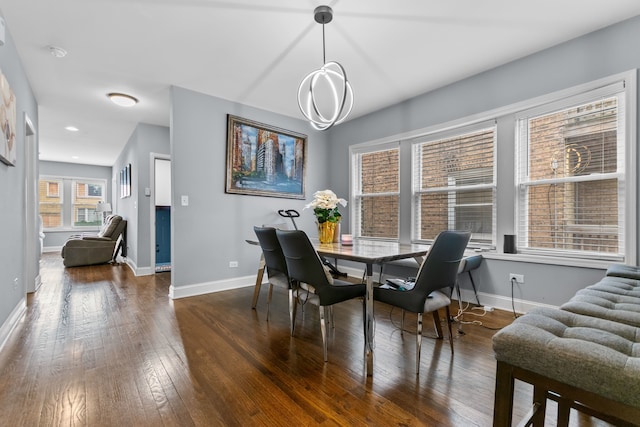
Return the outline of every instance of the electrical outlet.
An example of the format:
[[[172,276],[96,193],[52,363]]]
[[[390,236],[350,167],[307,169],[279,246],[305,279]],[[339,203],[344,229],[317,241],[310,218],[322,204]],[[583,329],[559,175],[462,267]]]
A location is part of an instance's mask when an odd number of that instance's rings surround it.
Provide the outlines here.
[[[524,275],[520,274],[509,273],[509,281],[511,281],[515,279],[515,282],[519,284],[524,284]]]
[[[232,268],[237,268],[238,266],[238,262],[236,261],[230,261],[229,263],[229,267]]]

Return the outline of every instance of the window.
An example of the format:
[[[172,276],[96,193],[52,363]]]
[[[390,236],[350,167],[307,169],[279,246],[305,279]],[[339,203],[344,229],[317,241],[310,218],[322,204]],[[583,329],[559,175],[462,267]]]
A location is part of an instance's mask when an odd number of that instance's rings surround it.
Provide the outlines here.
[[[97,203],[103,201],[104,186],[104,182],[97,182],[85,180],[73,180],[72,184],[74,196],[73,205],[73,215],[74,221],[72,225],[75,227],[98,226],[102,225],[102,214],[95,211]]]
[[[399,148],[397,142],[383,147],[368,147],[368,151],[352,152],[353,189],[352,190],[353,196],[352,216],[355,221],[354,234],[359,237],[390,239],[399,239],[399,175],[400,171],[399,160]]]
[[[414,188],[413,192],[414,212],[414,241],[428,241],[434,239],[441,230],[467,230],[472,232],[471,242],[483,245],[494,245],[495,225],[495,187],[494,168],[495,124],[486,124],[459,129],[450,132],[416,139],[413,150],[414,168]]]
[[[59,198],[60,196],[60,182],[58,181],[47,181],[49,182],[45,182],[46,190],[46,196],[49,198]]]
[[[44,228],[58,228],[63,226],[63,200],[62,179],[51,179],[43,178],[39,180],[39,213],[42,218]]]
[[[97,203],[105,201],[106,187],[106,181],[94,179],[47,176],[41,176],[39,182],[39,213],[42,218],[44,229],[55,229],[77,227],[98,227],[102,225],[102,214],[95,211]],[[64,197],[65,193],[72,197]]]
[[[624,259],[625,249],[625,119],[625,97],[623,84],[619,83],[518,114],[517,128],[519,153],[518,183],[518,251],[579,257]]]

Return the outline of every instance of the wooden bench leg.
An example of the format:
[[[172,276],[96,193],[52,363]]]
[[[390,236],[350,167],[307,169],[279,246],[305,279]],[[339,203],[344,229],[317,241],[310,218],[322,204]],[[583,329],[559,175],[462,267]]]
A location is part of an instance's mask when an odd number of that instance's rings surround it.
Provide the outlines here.
[[[558,402],[557,427],[568,427],[569,423],[571,406],[572,406],[572,401],[565,399],[559,398]]]
[[[511,427],[512,423],[514,388],[514,380],[512,367],[499,361],[497,363],[495,390],[494,399],[494,408],[493,427]]]
[[[545,417],[546,412],[547,392],[546,388],[543,388],[538,386],[534,386],[533,399],[533,408],[534,408],[531,419],[533,427],[544,427]]]

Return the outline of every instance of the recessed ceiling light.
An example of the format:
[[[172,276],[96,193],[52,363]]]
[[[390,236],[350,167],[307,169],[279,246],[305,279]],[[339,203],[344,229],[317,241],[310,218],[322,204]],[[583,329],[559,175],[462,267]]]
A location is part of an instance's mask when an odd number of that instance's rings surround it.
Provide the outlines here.
[[[54,46],[49,46],[49,50],[51,54],[52,55],[57,58],[62,58],[66,56],[68,52],[64,49],[60,47]]]
[[[76,160],[80,158],[79,156],[74,156],[76,155],[70,157],[75,160]]]
[[[77,132],[80,130],[77,127],[73,126],[69,126],[65,127],[66,130],[72,132]]]
[[[125,94],[121,93],[110,93],[107,95],[111,101],[117,105],[124,107],[130,107],[135,105],[138,103],[138,99],[130,95]]]

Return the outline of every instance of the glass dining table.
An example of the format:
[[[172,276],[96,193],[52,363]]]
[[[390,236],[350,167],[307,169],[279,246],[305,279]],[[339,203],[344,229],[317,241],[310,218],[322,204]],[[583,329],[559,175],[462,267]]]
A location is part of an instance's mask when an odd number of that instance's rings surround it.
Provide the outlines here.
[[[336,243],[321,244],[317,241],[312,241],[316,250],[321,257],[345,260],[366,264],[366,285],[364,331],[364,370],[366,376],[373,376],[373,368],[374,332],[373,266],[397,260],[413,258],[420,266],[430,246],[421,244],[405,244],[394,242],[378,241],[355,239],[351,245]]]

